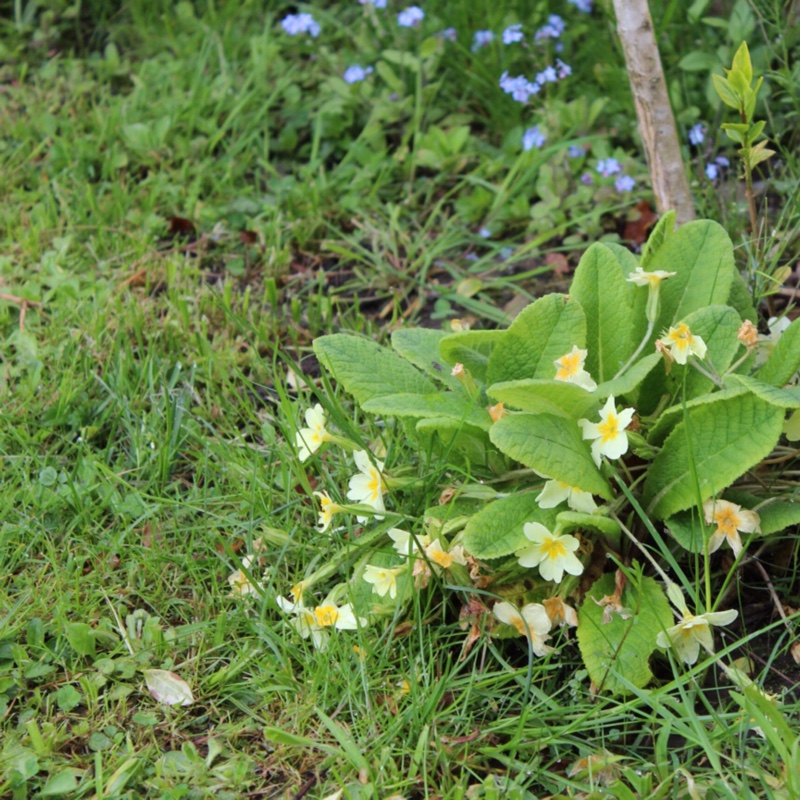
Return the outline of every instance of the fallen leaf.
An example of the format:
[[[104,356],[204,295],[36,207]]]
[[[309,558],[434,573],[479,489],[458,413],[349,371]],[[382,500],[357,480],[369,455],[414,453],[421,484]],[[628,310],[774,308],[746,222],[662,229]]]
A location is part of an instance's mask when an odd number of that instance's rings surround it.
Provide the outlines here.
[[[649,229],[654,225],[658,217],[652,210],[649,204],[646,200],[641,200],[635,205],[635,210],[631,215],[633,218],[626,222],[623,235],[624,239],[640,247],[646,241]]]
[[[790,652],[795,662],[796,663],[800,664],[800,642],[796,642],[790,647]]]
[[[167,705],[177,705],[188,706],[194,702],[193,694],[189,686],[182,678],[172,671],[156,669],[145,669],[143,671],[148,689],[157,702]]]

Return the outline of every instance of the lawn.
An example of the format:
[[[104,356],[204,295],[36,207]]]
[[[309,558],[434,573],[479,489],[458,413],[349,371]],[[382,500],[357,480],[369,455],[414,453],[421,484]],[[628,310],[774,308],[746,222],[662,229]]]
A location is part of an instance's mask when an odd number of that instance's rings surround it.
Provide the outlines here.
[[[366,2],[7,0],[0,2],[0,385],[0,797],[23,798],[685,798],[800,798],[800,676],[797,494],[800,322],[795,323],[800,187],[800,17],[784,0],[668,0],[650,5],[698,221],[672,229],[669,215],[658,216],[611,3],[600,0]],[[751,111],[775,155],[749,170],[722,124],[743,122],[714,90],[744,40],[761,86]],[[642,268],[670,273],[661,280],[636,280]]]

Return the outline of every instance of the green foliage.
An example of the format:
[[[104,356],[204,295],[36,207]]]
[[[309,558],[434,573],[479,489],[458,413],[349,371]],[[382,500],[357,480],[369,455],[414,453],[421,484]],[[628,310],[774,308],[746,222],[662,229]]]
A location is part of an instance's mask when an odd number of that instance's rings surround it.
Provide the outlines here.
[[[670,609],[661,587],[653,578],[637,576],[627,583],[620,596],[614,598],[617,607],[608,603],[615,590],[615,575],[608,573],[594,583],[586,601],[582,604],[579,616],[578,639],[583,659],[592,680],[600,691],[623,694],[645,686],[653,679],[648,660],[656,648],[656,635],[672,624]]]

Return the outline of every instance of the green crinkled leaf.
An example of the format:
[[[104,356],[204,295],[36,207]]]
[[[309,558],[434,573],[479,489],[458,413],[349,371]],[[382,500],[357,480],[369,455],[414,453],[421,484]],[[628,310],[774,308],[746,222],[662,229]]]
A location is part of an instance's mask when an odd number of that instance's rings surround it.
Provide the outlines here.
[[[662,356],[658,353],[652,353],[638,360],[620,377],[600,384],[593,394],[602,399],[612,395],[616,398],[624,397],[629,394],[640,385],[657,364],[663,360]]]
[[[782,389],[776,386],[748,376],[735,374],[726,375],[726,384],[733,386],[743,386],[755,395],[775,406],[786,409],[795,409],[800,408],[800,386],[790,386]]]
[[[550,413],[575,419],[584,416],[599,405],[596,395],[579,386],[563,381],[527,379],[529,380],[509,381],[491,385],[487,390],[489,397],[513,408],[533,413]]]
[[[647,439],[650,444],[658,445],[664,440],[674,427],[683,417],[684,405],[679,403],[670,407],[663,412],[650,430]],[[686,402],[686,410],[704,405],[712,405],[750,392],[742,385],[733,386],[729,385],[722,390],[697,397]]]
[[[691,313],[683,320],[689,327],[693,335],[701,336],[707,347],[707,355],[719,375],[724,373],[733,361],[734,357],[741,346],[737,336],[742,321],[733,309],[727,306],[715,305]],[[703,395],[711,390],[714,385],[713,381],[706,377],[689,365],[686,365],[685,390],[687,399]]]
[[[665,520],[666,527],[675,540],[686,550],[693,553],[699,553],[704,551],[706,543],[711,535],[711,529],[698,515],[696,509],[681,512]]]
[[[486,375],[488,384],[531,378],[552,379],[556,372],[554,361],[572,350],[573,346],[584,347],[586,339],[586,319],[580,304],[560,294],[550,294],[536,301],[524,309],[505,332],[490,355]]]
[[[642,249],[640,263],[643,270],[650,271],[650,265],[655,255],[675,230],[676,213],[673,209],[665,213],[659,220],[651,232],[647,240]]]
[[[486,447],[488,443],[488,436],[484,430],[449,418],[434,417],[421,419],[416,424],[415,429],[420,438],[422,448],[430,448],[447,452],[452,450],[461,454],[470,462],[476,464],[484,464],[486,460]]]
[[[604,244],[594,243],[582,256],[570,288],[570,295],[580,303],[586,318],[586,340],[589,344],[587,350],[586,369],[598,383],[612,380],[635,350],[634,335],[634,322],[631,303],[631,284],[627,282],[621,266],[615,255]]]
[[[758,380],[776,386],[782,386],[790,381],[800,367],[800,318],[789,325],[779,338],[767,360],[755,375]]]
[[[393,349],[405,359],[435,379],[444,383],[454,390],[460,385],[458,379],[451,376],[451,371],[449,367],[441,364],[440,347],[441,342],[448,334],[443,331],[423,328],[398,329],[392,334],[391,341]]]
[[[313,348],[320,362],[360,404],[377,397],[396,394],[433,394],[438,388],[411,364],[387,348],[382,347],[369,340],[345,334],[333,334],[314,339]]]
[[[543,475],[607,499],[612,497],[611,489],[592,459],[589,444],[583,440],[581,430],[575,420],[549,414],[516,414],[502,418],[491,427],[489,435],[492,442],[505,454]]]
[[[464,393],[442,392],[432,394],[414,394],[400,393],[376,397],[362,403],[363,410],[370,413],[388,416],[421,418],[440,417],[464,422],[487,431],[493,422],[485,408],[478,407]]]
[[[620,266],[626,279],[634,272],[639,265],[639,261],[634,253],[633,253],[626,247],[617,243],[611,242],[604,242],[602,245],[614,255]]]
[[[555,527],[555,509],[541,509],[535,499],[537,493],[525,493],[514,495],[492,502],[479,512],[467,523],[461,540],[467,552],[479,559],[494,559],[511,555],[529,543],[523,532],[523,527],[526,522],[538,522],[551,530]]]
[[[626,683],[642,689],[653,678],[649,665],[649,658],[656,648],[656,638],[659,632],[673,625],[668,601],[662,589],[653,578],[645,577],[637,587],[626,583],[621,599],[623,607],[632,614],[627,620],[615,612],[607,623],[603,622],[604,608],[595,603],[614,592],[614,574],[608,573],[594,583],[580,608],[577,634],[580,650],[591,679],[604,693],[623,694],[627,692]]]
[[[490,331],[468,331],[446,335],[440,343],[439,350],[442,360],[451,366],[461,362],[476,379],[482,382],[486,382],[486,373],[489,357],[497,343],[502,339],[506,332],[505,330],[494,330]]]
[[[565,532],[576,529],[590,529],[595,530],[607,537],[618,540],[621,533],[621,529],[618,523],[609,517],[599,513],[589,514],[573,511],[559,511],[556,521],[559,527]]]
[[[725,304],[729,297],[736,270],[734,264],[733,247],[727,232],[718,223],[708,220],[700,220],[683,224],[667,238],[655,253],[649,265],[650,271],[661,270],[675,272],[675,275],[663,281],[660,289],[661,311],[656,329],[656,333],[685,318],[692,312],[711,305]]]
[[[737,478],[769,454],[781,434],[784,412],[750,393],[689,409],[686,420],[679,423],[667,438],[662,449],[654,459],[648,471],[643,490],[643,504],[648,514],[657,519],[663,519],[723,491]],[[699,498],[692,477],[690,459],[694,460],[699,488]]]

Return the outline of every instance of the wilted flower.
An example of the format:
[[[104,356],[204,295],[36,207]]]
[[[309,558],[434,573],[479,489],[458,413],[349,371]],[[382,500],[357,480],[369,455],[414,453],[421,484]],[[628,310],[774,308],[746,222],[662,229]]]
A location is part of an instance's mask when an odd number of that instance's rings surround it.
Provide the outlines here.
[[[349,490],[346,497],[356,503],[362,503],[370,506],[379,512],[386,511],[383,499],[384,483],[382,475],[383,462],[377,461],[373,464],[367,452],[362,450],[354,452],[354,460],[360,473],[352,477],[349,482]],[[366,522],[368,517],[356,517],[359,522]],[[383,519],[383,515],[374,515],[377,520]]]
[[[700,336],[693,335],[685,322],[681,322],[676,326],[671,327],[660,341],[668,349],[671,356],[678,364],[685,365],[690,355],[694,355],[701,360],[705,357],[707,350],[706,344]]]
[[[547,480],[540,494],[535,498],[541,509],[553,508],[565,501],[571,509],[584,513],[591,514],[598,510],[591,493],[579,489],[564,482],[555,480]]]
[[[491,43],[495,37],[494,33],[490,30],[481,30],[475,32],[473,39],[472,52],[475,52],[481,48]]]
[[[310,456],[318,450],[323,443],[330,440],[330,435],[326,429],[326,423],[325,412],[320,404],[316,404],[313,408],[308,409],[305,414],[305,419],[307,427],[299,429],[296,435],[296,446],[298,450],[298,457],[301,462],[305,462]]]
[[[423,20],[425,15],[423,10],[417,6],[410,6],[398,14],[397,21],[401,27],[415,27]]]
[[[555,380],[573,383],[591,392],[597,388],[597,384],[591,377],[591,375],[583,368],[589,351],[573,346],[572,350],[568,353],[554,361],[556,368]]]
[[[546,138],[537,125],[525,130],[522,138],[523,150],[527,152],[528,151],[535,148],[537,149],[542,147],[546,143]]]
[[[602,456],[609,458],[619,458],[627,452],[628,446],[628,440],[625,430],[631,422],[635,413],[633,408],[628,408],[617,413],[614,396],[610,396],[600,412],[600,423],[592,423],[585,419],[578,420],[578,424],[582,428],[584,440],[593,440],[591,447],[592,456],[596,464],[600,466]]]
[[[584,568],[582,563],[574,554],[580,545],[577,538],[568,534],[558,535],[550,531],[542,524],[533,522],[523,525],[524,535],[533,543],[515,554],[521,567],[538,567],[542,578],[560,583],[565,572],[574,575],[580,575]]]
[[[576,627],[578,624],[578,618],[575,609],[567,604],[560,597],[551,597],[543,601],[544,607],[550,620],[553,625],[566,625],[570,627]]]
[[[495,604],[492,610],[494,615],[499,621],[516,629],[519,634],[527,637],[530,643],[532,651],[538,656],[543,656],[553,649],[544,643],[550,638],[549,634],[552,624],[543,605],[536,603],[530,603],[519,609],[511,603],[504,601]]]
[[[487,408],[487,412],[488,412],[492,422],[496,422],[508,414],[509,413],[505,411],[504,404],[500,402],[496,404]]]
[[[522,41],[524,37],[521,24],[514,24],[505,29],[502,34],[502,41],[506,45]]]
[[[281,23],[285,32],[290,35],[295,35],[307,33],[313,37],[317,37],[321,31],[319,24],[315,21],[312,15],[308,13],[300,13],[298,14],[290,14],[285,17]]]
[[[346,83],[351,84],[363,81],[367,76],[373,72],[373,67],[369,66],[365,68],[358,64],[356,64],[348,67],[345,71],[343,77]]]
[[[756,326],[747,318],[742,324],[737,332],[737,339],[749,350],[755,349],[758,345],[759,341],[759,335]]]
[[[739,555],[742,549],[742,544],[739,532],[751,533],[760,532],[760,519],[757,513],[749,510],[743,509],[739,505],[723,500],[708,499],[703,505],[706,524],[713,524],[717,526],[708,543],[708,553],[715,552],[727,540],[735,555]]]
[[[605,178],[618,173],[621,171],[621,167],[618,161],[614,158],[600,159],[595,170]]]

